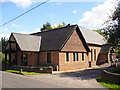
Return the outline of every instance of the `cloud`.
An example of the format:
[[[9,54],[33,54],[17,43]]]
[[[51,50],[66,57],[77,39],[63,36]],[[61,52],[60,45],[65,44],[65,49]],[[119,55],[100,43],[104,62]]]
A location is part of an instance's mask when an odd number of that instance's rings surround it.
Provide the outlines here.
[[[5,31],[6,31],[10,30],[7,28],[2,29]]]
[[[62,3],[60,2],[55,2],[56,5],[60,5]]]
[[[17,33],[25,34],[29,34],[31,33],[26,30],[22,30],[19,32]]]
[[[25,30],[19,30],[21,31],[17,33],[28,34],[33,33],[40,32],[40,28],[35,28],[31,31]]]
[[[0,33],[0,38],[3,37],[9,38],[10,34],[4,33]]]
[[[15,27],[19,28],[20,26],[21,25],[13,24],[11,25],[14,27]]]
[[[20,7],[25,8],[29,7],[32,3],[36,3],[35,2],[34,0],[0,0],[1,4],[3,2],[12,2],[16,4],[16,6]]]
[[[77,12],[77,10],[73,10],[73,12],[71,13],[76,14]]]
[[[115,3],[114,5],[115,0],[106,0],[104,3],[97,6],[91,9],[93,10],[89,11],[88,11],[83,14],[83,18],[79,20],[79,25],[81,25],[94,28],[98,28],[102,27],[102,25],[104,22],[105,21],[108,19],[108,15],[111,14],[111,10],[113,10],[115,5]]]
[[[34,32],[40,32],[40,28],[34,28]]]
[[[16,6],[20,7],[25,8],[29,7],[32,3],[32,1],[30,0],[11,0],[12,2],[16,4]]]

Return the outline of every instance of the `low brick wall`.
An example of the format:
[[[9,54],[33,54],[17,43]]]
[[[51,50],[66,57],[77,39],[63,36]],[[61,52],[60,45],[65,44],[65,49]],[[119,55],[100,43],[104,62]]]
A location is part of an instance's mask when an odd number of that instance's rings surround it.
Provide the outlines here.
[[[41,67],[27,66],[13,66],[8,69],[19,70],[19,72],[22,68],[22,71],[28,71],[32,72],[45,73],[52,73],[53,69],[51,66],[47,67]]]
[[[120,74],[111,73],[111,72],[104,70],[102,72],[102,77],[106,80],[110,82],[112,82],[120,85]]]

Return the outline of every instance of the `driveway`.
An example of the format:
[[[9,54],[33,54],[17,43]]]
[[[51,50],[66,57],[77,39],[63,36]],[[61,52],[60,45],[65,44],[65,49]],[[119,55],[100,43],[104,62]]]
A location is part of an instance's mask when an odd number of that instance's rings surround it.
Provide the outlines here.
[[[101,71],[104,69],[109,69],[109,66],[108,68],[106,67],[100,67],[102,68],[91,69],[79,71],[74,72],[70,72],[55,74],[38,75],[30,75],[25,77],[27,77],[35,79],[42,81],[48,82],[54,84],[60,85],[64,85],[69,88],[105,88],[102,86],[98,83],[97,84],[96,78],[100,76],[101,75]]]
[[[53,83],[48,82],[39,80],[28,78],[24,76],[20,75],[7,72],[2,71],[4,72],[0,71],[1,74],[2,72],[2,88],[68,88],[64,85],[60,85]],[[9,89],[4,89],[7,90]],[[19,89],[14,89],[17,90]]]

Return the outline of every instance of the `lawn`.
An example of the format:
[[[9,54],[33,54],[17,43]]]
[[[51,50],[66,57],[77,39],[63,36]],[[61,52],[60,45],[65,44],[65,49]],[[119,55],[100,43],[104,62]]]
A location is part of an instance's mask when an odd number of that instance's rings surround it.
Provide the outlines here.
[[[8,72],[21,74],[29,75],[33,75],[44,74],[50,74],[48,73],[43,73],[31,72],[25,71],[21,72],[16,70],[5,70]]]
[[[106,80],[100,77],[97,79],[98,82],[105,87],[109,88],[113,90],[120,90],[120,85],[106,81]]]

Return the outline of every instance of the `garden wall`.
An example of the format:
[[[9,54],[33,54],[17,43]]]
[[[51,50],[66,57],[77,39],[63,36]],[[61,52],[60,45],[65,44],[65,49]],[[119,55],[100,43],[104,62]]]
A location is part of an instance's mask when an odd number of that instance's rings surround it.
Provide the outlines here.
[[[53,69],[53,68],[49,66],[50,67],[36,67],[30,66],[32,67],[28,66],[15,66],[8,68],[10,69],[17,70],[21,71],[19,70],[26,71],[34,72],[43,73],[52,73]]]
[[[103,70],[102,75],[103,78],[108,81],[111,82],[115,83],[120,85],[120,74],[112,73],[105,70]]]

